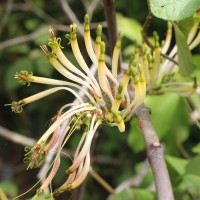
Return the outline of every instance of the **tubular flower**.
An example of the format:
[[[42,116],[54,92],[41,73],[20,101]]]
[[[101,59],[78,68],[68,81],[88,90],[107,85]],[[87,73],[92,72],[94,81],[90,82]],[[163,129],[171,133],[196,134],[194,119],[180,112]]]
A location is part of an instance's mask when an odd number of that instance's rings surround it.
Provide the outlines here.
[[[118,61],[123,35],[121,34],[119,39],[116,44],[113,54],[112,67],[110,71],[105,62],[105,44],[101,38],[102,27],[98,24],[97,31],[97,35],[94,49],[93,47],[90,35],[89,17],[86,14],[84,26],[84,39],[87,52],[91,60],[96,67],[97,71],[97,78],[92,73],[81,53],[77,39],[77,27],[75,23],[71,25],[71,32],[65,36],[69,41],[74,55],[81,68],[78,68],[72,64],[64,54],[61,45],[61,38],[56,37],[52,28],[49,29],[50,35],[51,36],[48,42],[48,46],[44,45],[41,46],[49,61],[56,70],[68,80],[58,80],[36,76],[26,71],[21,71],[14,76],[23,84],[28,86],[32,83],[48,84],[54,86],[50,89],[38,93],[11,104],[12,111],[19,113],[23,111],[23,106],[62,90],[70,92],[75,96],[76,102],[64,105],[59,111],[54,121],[48,129],[37,142],[34,147],[25,149],[26,152],[24,161],[29,163],[28,168],[40,167],[44,161],[49,152],[57,145],[57,150],[55,159],[52,168],[43,184],[37,191],[37,195],[41,194],[50,184],[56,173],[59,168],[61,150],[74,131],[79,130],[83,131],[82,137],[79,143],[74,156],[72,164],[65,172],[69,175],[65,183],[55,190],[53,194],[57,195],[65,191],[69,191],[78,187],[84,180],[89,172],[90,162],[90,149],[92,141],[96,131],[100,125],[104,124],[118,127],[120,132],[125,132],[125,121],[132,116],[135,110],[144,100],[146,92],[146,82],[143,68],[135,62],[130,62],[128,69],[125,71],[124,76],[120,82],[117,79],[117,71]],[[128,87],[131,84],[135,91],[135,98],[129,94]],[[84,93],[85,98],[82,98],[77,91]]]
[[[19,113],[23,111],[23,106],[62,90],[70,92],[75,96],[76,102],[64,105],[59,111],[51,125],[32,148],[25,148],[26,152],[24,161],[29,163],[28,168],[40,167],[45,159],[46,155],[56,146],[56,156],[47,178],[37,192],[37,195],[41,194],[50,184],[59,168],[61,150],[75,130],[80,130],[83,132],[75,153],[71,166],[65,171],[69,176],[65,182],[53,192],[56,196],[65,191],[71,191],[78,187],[84,180],[89,172],[90,162],[90,149],[92,141],[96,131],[100,125],[117,126],[120,132],[125,132],[125,122],[131,119],[135,111],[144,101],[146,91],[150,93],[159,93],[172,91],[173,93],[178,91],[185,97],[197,87],[197,80],[192,83],[166,82],[167,79],[173,80],[173,76],[171,73],[165,74],[168,69],[165,67],[168,60],[163,61],[161,58],[161,52],[166,53],[169,47],[171,36],[171,27],[170,23],[164,47],[160,47],[158,35],[154,32],[155,43],[153,51],[148,48],[144,43],[140,49],[136,48],[133,56],[128,66],[119,79],[118,71],[117,69],[123,34],[121,34],[115,46],[113,53],[111,71],[107,66],[105,62],[105,44],[102,40],[101,35],[102,29],[101,25],[98,25],[95,43],[93,49],[90,33],[89,17],[86,14],[84,26],[84,39],[87,53],[92,62],[96,67],[98,73],[94,76],[81,53],[77,39],[77,33],[78,29],[76,24],[71,25],[71,32],[65,36],[69,41],[74,55],[80,67],[79,69],[69,61],[62,51],[61,38],[56,37],[52,28],[48,29],[51,37],[48,42],[48,46],[42,45],[41,47],[53,67],[63,76],[68,80],[58,80],[36,76],[26,71],[21,71],[14,76],[24,85],[27,84],[28,86],[32,83],[48,84],[54,87],[11,104],[12,111]],[[193,47],[196,42],[190,33],[190,45]],[[85,98],[81,97],[79,91],[84,94]],[[191,91],[187,90],[191,87]]]

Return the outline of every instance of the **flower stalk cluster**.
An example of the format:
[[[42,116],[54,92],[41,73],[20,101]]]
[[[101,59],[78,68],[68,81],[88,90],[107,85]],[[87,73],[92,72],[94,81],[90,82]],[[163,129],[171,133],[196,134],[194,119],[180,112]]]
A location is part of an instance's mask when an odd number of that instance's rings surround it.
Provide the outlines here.
[[[24,161],[29,163],[28,168],[33,168],[41,166],[47,154],[57,145],[57,153],[51,170],[47,178],[37,192],[38,196],[49,186],[59,167],[61,150],[74,131],[79,130],[83,131],[82,137],[76,150],[72,164],[65,173],[70,174],[64,184],[55,190],[53,194],[57,195],[65,191],[70,191],[78,187],[84,180],[88,173],[90,165],[90,149],[93,137],[96,131],[100,125],[105,124],[112,126],[117,126],[120,132],[125,132],[125,122],[134,114],[134,110],[143,102],[146,92],[146,81],[142,66],[138,64],[136,60],[131,61],[127,70],[125,71],[123,79],[119,82],[117,79],[117,69],[123,35],[122,33],[117,42],[113,53],[112,64],[112,68],[110,71],[105,62],[105,51],[106,47],[101,37],[102,29],[101,25],[98,24],[96,40],[94,49],[91,40],[89,18],[86,14],[84,26],[84,38],[86,50],[91,60],[97,68],[97,79],[91,71],[82,55],[77,39],[77,27],[75,23],[71,25],[71,32],[65,36],[69,41],[74,55],[80,67],[78,68],[72,64],[64,54],[62,50],[61,39],[56,37],[52,28],[49,29],[50,37],[48,44],[51,50],[45,45],[41,46],[49,61],[56,70],[68,80],[59,80],[35,76],[31,73],[24,71],[16,73],[15,77],[24,85],[28,86],[32,83],[48,84],[55,87],[41,92],[11,104],[12,111],[19,113],[23,111],[23,106],[57,92],[61,90],[65,90],[72,93],[77,100],[77,103],[72,103],[64,105],[58,112],[56,119],[38,141],[34,147],[30,148],[26,148],[26,152]],[[134,88],[135,96],[131,96],[128,89],[129,85]],[[84,100],[77,94],[80,89],[85,95],[86,99]],[[61,131],[61,127],[67,122],[64,131]]]
[[[115,46],[112,57],[112,65],[110,70],[105,61],[105,53],[106,47],[101,37],[102,29],[101,25],[98,25],[95,43],[93,48],[90,33],[89,15],[85,15],[84,28],[84,40],[87,53],[92,63],[96,66],[97,72],[97,77],[91,72],[82,54],[78,43],[77,36],[78,27],[75,23],[71,25],[71,32],[66,35],[74,55],[80,67],[78,68],[70,62],[63,52],[61,44],[61,38],[56,37],[52,28],[49,28],[50,38],[48,42],[48,46],[42,45],[41,47],[51,64],[66,80],[59,80],[48,78],[35,76],[27,71],[21,71],[14,76],[23,84],[28,86],[32,83],[36,83],[45,84],[53,86],[52,88],[10,104],[12,111],[19,113],[23,111],[23,106],[62,90],[66,90],[74,95],[76,99],[76,103],[70,103],[62,106],[51,125],[32,148],[26,148],[26,152],[24,161],[29,163],[27,168],[33,168],[41,166],[47,154],[56,146],[57,152],[50,172],[47,178],[37,192],[37,195],[41,194],[50,184],[58,170],[60,165],[60,155],[63,147],[73,133],[77,130],[82,130],[82,136],[78,145],[71,165],[66,171],[68,177],[64,183],[54,191],[54,195],[58,195],[63,192],[73,190],[79,186],[85,179],[89,171],[90,163],[90,149],[93,138],[98,127],[104,124],[118,127],[120,132],[125,132],[125,122],[129,121],[134,114],[135,110],[144,102],[146,92],[153,93],[176,92],[184,96],[191,94],[198,85],[197,81],[184,83],[175,82],[173,78],[173,68],[175,64],[161,58],[161,53],[165,54],[170,48],[172,27],[169,23],[166,39],[163,47],[159,42],[159,36],[154,32],[154,39],[155,41],[153,51],[144,42],[140,49],[136,47],[132,58],[126,70],[123,71],[122,78],[119,80],[118,71],[118,64],[123,36],[121,33]],[[192,49],[200,41],[194,38],[200,20],[196,21],[188,37],[188,42]],[[170,57],[176,59],[176,47],[170,52]],[[77,91],[82,91],[86,98],[83,100]]]

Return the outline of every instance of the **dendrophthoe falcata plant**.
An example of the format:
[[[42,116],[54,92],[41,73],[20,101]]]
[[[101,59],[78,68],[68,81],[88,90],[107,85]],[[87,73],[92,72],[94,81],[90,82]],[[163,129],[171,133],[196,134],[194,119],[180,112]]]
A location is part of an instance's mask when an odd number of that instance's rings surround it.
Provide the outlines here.
[[[111,68],[105,61],[106,45],[101,37],[102,29],[101,25],[97,26],[95,42],[93,46],[90,31],[89,17],[86,13],[84,23],[84,34],[85,50],[80,50],[77,38],[78,28],[76,24],[70,24],[71,32],[66,35],[75,57],[80,67],[73,65],[62,51],[65,45],[61,39],[55,35],[53,28],[49,27],[50,37],[47,45],[42,45],[41,48],[47,57],[51,65],[63,76],[63,80],[59,80],[43,77],[39,77],[30,72],[22,70],[14,76],[24,85],[28,86],[32,83],[49,84],[52,88],[38,93],[19,101],[15,101],[10,104],[13,112],[20,113],[23,111],[23,106],[62,90],[73,93],[76,101],[63,105],[54,119],[54,121],[33,147],[25,147],[26,151],[24,161],[28,163],[28,169],[41,167],[46,157],[52,149],[56,150],[56,155],[46,179],[37,191],[36,197],[43,193],[45,189],[49,187],[60,166],[60,158],[63,147],[67,146],[67,142],[72,134],[77,130],[81,130],[82,136],[77,146],[71,166],[66,171],[68,177],[64,183],[58,188],[53,191],[53,195],[58,195],[66,191],[72,191],[81,185],[87,176],[90,168],[90,150],[92,141],[97,129],[101,126],[105,125],[118,128],[120,132],[126,131],[126,124],[134,115],[136,110],[144,101],[146,94],[159,94],[167,92],[174,92],[186,97],[191,95],[196,90],[198,83],[196,79],[186,82],[177,82],[175,75],[177,71],[177,62],[173,62],[163,57],[168,51],[171,43],[173,25],[169,22],[165,41],[160,44],[158,35],[155,31],[153,35],[154,41],[152,50],[144,41],[141,47],[136,47],[127,67],[118,74],[118,64],[123,37],[123,33],[121,33],[112,53],[112,59]],[[198,30],[199,18],[196,14],[194,24],[188,36],[188,43],[191,50],[199,44],[199,39],[195,37]],[[86,51],[94,66],[96,66],[96,74],[92,73],[83,56],[81,51]],[[175,45],[170,52],[169,57],[174,57],[178,51]],[[84,93],[84,98],[80,95]]]

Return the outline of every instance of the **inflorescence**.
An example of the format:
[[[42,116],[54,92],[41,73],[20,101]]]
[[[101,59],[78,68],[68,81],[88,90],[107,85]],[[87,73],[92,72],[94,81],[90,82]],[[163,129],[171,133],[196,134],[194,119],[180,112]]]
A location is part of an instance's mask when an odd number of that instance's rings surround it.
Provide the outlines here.
[[[24,161],[29,163],[28,168],[40,167],[43,163],[47,154],[57,145],[56,156],[49,175],[38,190],[37,195],[41,194],[50,184],[59,168],[61,151],[66,142],[75,130],[82,130],[82,137],[76,150],[72,164],[66,171],[69,175],[66,181],[58,188],[54,191],[54,195],[58,195],[65,191],[70,191],[76,188],[83,182],[87,175],[90,167],[90,147],[95,133],[99,126],[104,124],[118,127],[120,132],[125,132],[125,122],[129,121],[134,114],[136,109],[144,102],[146,92],[151,93],[175,92],[183,96],[187,96],[193,93],[197,86],[196,81],[186,82],[176,82],[174,78],[174,70],[177,64],[161,57],[161,53],[165,54],[169,51],[172,35],[172,25],[169,23],[166,39],[164,45],[160,46],[158,34],[154,33],[154,47],[152,51],[144,42],[141,48],[136,48],[127,68],[119,78],[118,71],[118,63],[123,35],[121,34],[115,46],[112,57],[111,71],[107,66],[105,60],[105,53],[106,47],[101,37],[102,29],[101,25],[98,25],[95,43],[93,49],[90,33],[89,15],[85,15],[84,32],[84,38],[86,50],[92,62],[97,67],[97,78],[91,71],[81,53],[77,39],[77,34],[78,28],[75,23],[70,26],[71,32],[65,36],[69,41],[74,55],[80,67],[78,68],[72,64],[64,54],[62,50],[61,39],[56,37],[52,28],[48,29],[51,37],[48,42],[48,46],[42,45],[41,47],[53,67],[69,81],[59,80],[35,76],[27,71],[21,71],[14,76],[24,85],[34,83],[47,84],[55,87],[41,92],[8,105],[11,105],[12,111],[19,113],[23,111],[23,106],[61,90],[65,90],[72,93],[76,97],[76,102],[64,105],[58,112],[54,121],[48,129],[39,140],[33,148],[26,148],[26,152]],[[200,33],[196,34],[198,30],[199,22],[199,18],[195,18],[194,26],[188,36],[188,43],[191,49],[195,47],[200,41]],[[177,60],[177,49],[175,46],[169,55],[172,59]],[[81,91],[86,98],[82,98],[77,91]]]

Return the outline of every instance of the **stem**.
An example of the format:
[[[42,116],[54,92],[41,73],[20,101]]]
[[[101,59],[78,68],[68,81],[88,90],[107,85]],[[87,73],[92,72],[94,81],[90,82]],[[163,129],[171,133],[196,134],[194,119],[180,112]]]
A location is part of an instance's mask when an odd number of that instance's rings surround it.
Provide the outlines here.
[[[144,41],[149,47],[152,51],[154,48],[154,47],[150,41],[148,39],[147,32],[151,24],[153,17],[153,15],[151,11],[150,12],[149,2],[148,0],[149,13],[148,16],[147,16],[145,21],[143,25],[142,36],[142,37]],[[176,64],[178,64],[174,59],[167,55],[161,52],[161,56],[167,59]]]
[[[156,187],[157,199],[160,200],[174,200],[174,198],[171,183],[166,165],[164,158],[163,151],[163,147],[160,143],[156,132],[154,128],[150,119],[149,113],[149,109],[147,108],[143,105],[141,105],[136,111],[136,115],[143,135],[146,147],[147,155],[154,177]]]
[[[142,36],[145,43],[153,50],[155,48],[153,46],[148,39],[147,32],[150,26],[151,22],[153,18],[153,14],[149,11],[149,12],[148,16],[147,16],[145,21],[143,25]]]
[[[113,52],[114,48],[118,38],[118,31],[116,19],[115,6],[115,1],[113,0],[103,0],[103,6],[106,19],[108,28],[108,31],[110,43],[110,52]],[[118,72],[120,73],[122,69],[121,68],[121,58],[119,58],[118,68]]]
[[[116,194],[116,193],[113,187],[106,181],[96,172],[91,168],[93,167],[90,167],[90,171],[89,169],[90,174],[101,186],[111,194]]]

